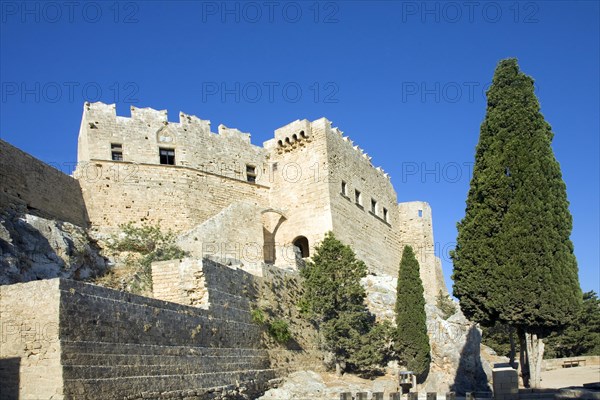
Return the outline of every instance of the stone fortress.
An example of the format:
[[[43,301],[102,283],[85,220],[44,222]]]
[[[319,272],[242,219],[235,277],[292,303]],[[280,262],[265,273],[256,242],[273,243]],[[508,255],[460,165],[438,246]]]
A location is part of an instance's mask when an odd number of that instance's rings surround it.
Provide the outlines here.
[[[101,103],[85,103],[79,136],[77,179],[81,187],[91,227],[107,232],[124,223],[160,222],[161,226],[182,233],[181,246],[196,256],[214,255],[242,260],[249,270],[263,262],[283,267],[295,264],[294,248],[299,248],[302,258],[308,257],[327,232],[332,230],[338,239],[351,246],[372,273],[396,276],[404,245],[412,245],[418,257],[427,300],[432,302],[440,290],[446,291],[439,258],[434,253],[431,207],[425,202],[398,203],[389,175],[371,163],[371,158],[325,118],[314,121],[298,120],[276,130],[273,138],[260,147],[250,143],[250,134],[220,125],[217,134],[211,132],[211,122],[180,112],[179,123],[168,122],[166,111],[131,107],[131,118],[117,116],[115,106]]]
[[[268,301],[280,313],[303,323],[295,308],[299,287],[297,271],[329,230],[351,247],[366,264],[375,289],[379,278],[394,283],[404,245],[412,245],[419,260],[428,307],[433,307],[439,291],[446,292],[440,261],[434,254],[431,207],[425,202],[399,203],[388,174],[372,165],[370,157],[324,117],[315,121],[298,120],[276,130],[273,138],[260,147],[252,144],[248,133],[220,125],[216,134],[211,131],[210,122],[180,112],[178,123],[168,122],[166,111],[131,107],[131,117],[116,116],[115,104],[85,103],[79,136],[77,169],[71,177],[0,140],[0,267],[16,273],[12,279],[0,270],[0,378],[7,389],[0,392],[0,399],[124,399],[151,398],[169,399],[252,398],[292,371],[315,368],[321,358],[313,352],[316,339],[307,327],[294,348],[266,348],[262,342],[262,330],[252,321],[251,310],[257,302]],[[134,224],[156,223],[177,233],[179,246],[190,253],[190,258],[155,263],[152,267],[153,299],[61,278],[85,279],[98,257],[82,239],[87,233],[101,240],[120,230],[119,225],[130,222]],[[449,362],[455,372],[460,351],[467,348],[467,332],[473,328],[464,318],[431,325],[430,340],[440,342],[430,375],[448,387],[453,372],[441,372]],[[374,311],[391,311],[394,297],[387,291]],[[471,365],[480,366],[478,341],[470,343]],[[62,259],[75,259],[78,269],[61,263]],[[57,263],[62,266],[58,272],[48,273]]]

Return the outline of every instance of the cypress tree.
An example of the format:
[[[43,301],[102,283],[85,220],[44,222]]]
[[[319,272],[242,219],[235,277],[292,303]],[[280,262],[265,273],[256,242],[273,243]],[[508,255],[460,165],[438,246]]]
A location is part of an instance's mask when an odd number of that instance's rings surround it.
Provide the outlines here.
[[[565,185],[551,146],[553,132],[540,111],[540,106],[534,92],[534,80],[520,71],[516,59],[506,59],[499,62],[489,91],[486,116],[482,125],[464,219],[458,225],[457,247],[452,255],[454,266],[454,295],[460,299],[461,308],[467,317],[486,326],[491,326],[496,321],[515,327],[520,338],[522,372],[526,381],[530,372],[533,387],[538,387],[543,349],[543,337],[567,324],[580,306],[581,298],[576,261],[570,236],[573,220],[569,211]]]
[[[356,257],[352,249],[335,238],[330,231],[316,248],[311,261],[300,271],[303,278],[304,294],[300,304],[301,309],[319,326],[324,338],[324,348],[334,354],[336,363],[336,369],[339,373],[346,369],[364,374],[373,373],[385,360],[385,327],[376,325],[374,316],[368,311],[365,302],[366,293],[359,280],[367,275],[366,265]]]
[[[419,264],[411,246],[405,246],[403,252],[398,275],[397,288],[397,297],[395,306],[397,333],[394,348],[400,362],[405,365],[407,369],[415,373],[419,382],[423,382],[428,373],[431,360],[429,338],[427,332],[424,291],[419,271]]]

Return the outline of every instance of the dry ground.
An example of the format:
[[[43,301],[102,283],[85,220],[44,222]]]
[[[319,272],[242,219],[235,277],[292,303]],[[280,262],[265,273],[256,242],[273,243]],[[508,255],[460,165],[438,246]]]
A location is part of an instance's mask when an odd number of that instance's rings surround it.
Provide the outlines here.
[[[566,368],[562,368],[554,370],[542,372],[542,388],[562,388],[572,386],[581,386],[586,383],[600,382],[600,366],[579,366],[581,367]]]

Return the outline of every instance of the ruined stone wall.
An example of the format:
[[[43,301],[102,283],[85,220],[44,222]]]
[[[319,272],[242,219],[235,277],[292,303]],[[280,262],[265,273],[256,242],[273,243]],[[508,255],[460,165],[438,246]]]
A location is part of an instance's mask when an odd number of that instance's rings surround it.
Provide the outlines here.
[[[332,229],[331,211],[327,178],[327,144],[326,135],[329,128],[329,121],[321,119],[311,123],[306,120],[296,121],[275,131],[275,138],[265,143],[265,147],[270,151],[270,177],[271,181],[270,200],[272,206],[282,211],[285,216],[282,220],[276,213],[266,224],[265,242],[267,246],[269,239],[275,244],[275,265],[288,265],[294,263],[294,255],[291,243],[301,235],[308,239],[311,254],[316,244],[323,239],[325,233]]]
[[[87,217],[81,190],[77,181],[71,177],[48,165],[0,139],[0,209],[11,206],[20,211],[50,219],[55,219],[72,223],[83,227],[87,226]]]
[[[436,298],[440,290],[444,293],[448,293],[442,273],[441,260],[435,255],[435,244],[433,236],[432,217],[432,210],[428,203],[416,201],[414,202],[407,202],[398,204],[399,226],[401,245],[402,249],[406,245],[410,245],[413,249],[420,265],[420,275],[423,283],[425,298],[428,303],[435,304]]]
[[[371,272],[393,276],[397,276],[400,258],[399,239],[399,217],[395,211],[397,202],[396,194],[387,174],[382,170],[373,166],[368,155],[351,141],[348,137],[344,137],[338,129],[334,128],[327,133],[329,169],[329,185],[333,224],[333,229],[338,239],[351,246],[359,258],[365,262]],[[373,208],[372,201],[377,202]]]
[[[59,280],[53,279],[20,284],[0,286],[0,380],[1,384],[0,399],[5,400],[21,399],[26,400],[51,399],[63,399],[62,367],[60,362],[61,352],[61,344],[58,339],[59,319]]]

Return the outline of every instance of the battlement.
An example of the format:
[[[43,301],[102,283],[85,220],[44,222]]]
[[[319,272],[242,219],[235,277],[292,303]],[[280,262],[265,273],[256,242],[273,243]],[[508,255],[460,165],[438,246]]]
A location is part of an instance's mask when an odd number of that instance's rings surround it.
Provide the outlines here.
[[[330,129],[329,128],[328,133],[335,136],[337,138],[342,138],[343,142],[345,142],[349,148],[351,148],[355,151],[357,155],[361,157],[382,176],[389,180],[390,180],[389,174],[384,171],[382,167],[375,167],[372,163],[372,157],[367,154],[360,146],[354,144],[354,142],[348,136],[344,136],[344,132],[337,127],[334,127]]]
[[[282,127],[275,130],[274,137],[278,151],[289,150],[298,146],[304,145],[312,135],[312,129],[311,122],[305,119],[294,121]]]
[[[88,127],[92,129],[99,129],[100,120],[112,120],[121,124],[134,123],[145,123],[148,127],[164,125],[168,125],[174,130],[180,129],[185,132],[191,131],[195,134],[204,135],[218,135],[228,139],[240,140],[249,144],[251,135],[234,128],[229,128],[221,124],[218,128],[218,133],[211,132],[211,122],[183,112],[179,112],[179,122],[168,122],[168,110],[157,110],[149,107],[141,108],[130,106],[130,116],[118,116],[116,112],[116,105],[99,102],[91,103],[87,101],[84,105],[84,118],[88,123]]]

